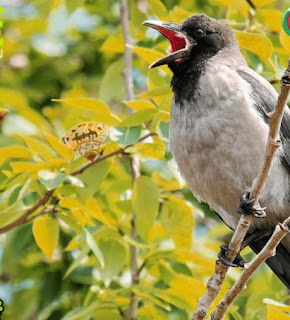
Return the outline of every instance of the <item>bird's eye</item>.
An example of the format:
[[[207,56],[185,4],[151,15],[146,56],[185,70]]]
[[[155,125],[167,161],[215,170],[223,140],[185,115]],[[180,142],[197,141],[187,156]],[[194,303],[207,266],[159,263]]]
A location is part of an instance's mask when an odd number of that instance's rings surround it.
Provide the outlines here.
[[[201,29],[198,29],[194,31],[195,35],[199,37],[203,37],[206,36],[206,32],[205,31]]]

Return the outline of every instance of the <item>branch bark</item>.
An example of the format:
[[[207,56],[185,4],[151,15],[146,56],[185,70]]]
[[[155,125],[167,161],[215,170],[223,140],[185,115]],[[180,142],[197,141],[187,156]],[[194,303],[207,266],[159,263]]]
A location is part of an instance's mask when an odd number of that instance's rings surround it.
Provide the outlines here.
[[[124,40],[125,47],[124,56],[124,68],[122,73],[125,83],[126,94],[127,98],[129,101],[134,99],[134,93],[132,75],[132,57],[133,53],[131,47],[130,49],[130,44],[131,46],[132,42],[130,35],[129,24],[130,19],[129,18],[129,10],[127,2],[127,0],[119,0],[120,11],[120,15]]]
[[[129,26],[129,9],[128,5],[127,0],[119,0],[120,11],[121,21],[124,39],[125,48],[124,55],[124,68],[122,74],[124,78],[127,100],[134,100],[134,94],[132,74],[132,58],[133,54],[130,46],[132,42],[130,35]],[[131,287],[139,283],[139,277],[137,257],[138,252],[135,246],[130,245],[130,258],[131,280]],[[127,320],[137,320],[137,315],[139,299],[132,289],[130,302],[128,310]],[[130,157],[131,170],[133,183],[140,174],[139,166],[139,162],[137,158]],[[131,235],[132,239],[136,240],[137,236],[136,227],[135,223],[136,217],[135,213],[134,213],[131,220]]]
[[[235,299],[246,287],[247,282],[256,270],[263,262],[270,257],[275,255],[276,248],[281,241],[289,232],[290,216],[282,223],[284,224],[279,223],[276,227],[274,232],[270,239],[265,246],[253,260],[248,264],[246,264],[243,272],[241,276],[238,280],[228,292],[219,304],[216,309],[211,315],[210,320],[218,320],[223,319],[226,312]]]
[[[265,187],[274,159],[275,154],[281,143],[279,136],[280,127],[290,88],[290,60],[288,66],[282,78],[282,86],[280,96],[279,94],[277,105],[273,112],[269,114],[269,133],[263,165],[257,177],[253,182],[252,186],[251,197],[254,198],[254,205],[258,205],[260,197]],[[228,267],[224,265],[217,259],[214,275],[208,280],[206,291],[203,297],[199,299],[197,307],[191,320],[201,320],[205,318],[211,304],[218,294],[225,277]],[[227,258],[232,262],[240,249],[243,240],[250,226],[252,216],[241,216],[240,220],[229,245],[229,250],[227,253]],[[222,318],[213,318],[217,320]]]

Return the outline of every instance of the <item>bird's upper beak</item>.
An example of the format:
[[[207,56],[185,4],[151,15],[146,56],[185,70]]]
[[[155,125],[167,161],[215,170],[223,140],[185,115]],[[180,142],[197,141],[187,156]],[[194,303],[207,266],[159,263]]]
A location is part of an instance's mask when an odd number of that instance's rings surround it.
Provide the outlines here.
[[[157,30],[170,41],[171,45],[171,53],[168,55],[158,60],[150,65],[149,68],[153,68],[176,61],[182,61],[190,56],[190,52],[191,48],[194,44],[189,42],[186,37],[181,31],[181,24],[170,23],[154,20],[147,20],[142,23],[147,26]]]

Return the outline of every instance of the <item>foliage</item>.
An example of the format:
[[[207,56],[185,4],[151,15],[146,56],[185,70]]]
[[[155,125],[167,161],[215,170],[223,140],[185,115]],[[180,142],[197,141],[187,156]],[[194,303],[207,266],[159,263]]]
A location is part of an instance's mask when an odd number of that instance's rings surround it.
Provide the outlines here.
[[[206,280],[212,272],[216,255],[229,230],[218,221],[207,206],[198,202],[182,179],[168,150],[168,127],[171,97],[170,84],[170,70],[166,67],[148,71],[148,64],[164,55],[168,45],[166,40],[141,25],[148,17],[178,22],[195,13],[204,12],[213,17],[226,20],[234,30],[244,55],[252,68],[274,83],[279,79],[289,54],[279,41],[282,15],[287,1],[255,0],[255,11],[250,7],[247,1],[129,0],[131,15],[130,32],[134,42],[133,72],[136,100],[126,101],[122,75],[124,46],[117,1],[83,0],[58,0],[44,1],[34,0],[25,6],[5,9],[4,57],[1,65],[0,94],[1,107],[9,111],[1,123],[0,150],[0,229],[19,221],[20,226],[11,230],[1,238],[2,248],[0,294],[5,306],[4,319],[70,320],[75,319],[119,320],[125,317],[132,292],[140,298],[138,320],[156,319],[184,320],[189,318],[198,298],[203,294]],[[248,288],[237,300],[228,314],[227,319],[285,319],[290,309],[285,305],[287,298],[284,287],[267,268],[263,267],[250,282]],[[82,122],[92,120],[111,125],[111,131],[98,162],[80,171],[88,161],[63,145],[59,140],[65,131]],[[138,249],[139,284],[131,286],[130,251],[131,246]],[[239,275],[240,270],[230,270],[221,296]],[[133,179],[132,160],[140,163],[141,177]],[[135,213],[137,236],[131,234],[131,223]],[[29,210],[46,195],[45,201],[35,210]],[[251,251],[245,251],[246,259],[253,257]]]

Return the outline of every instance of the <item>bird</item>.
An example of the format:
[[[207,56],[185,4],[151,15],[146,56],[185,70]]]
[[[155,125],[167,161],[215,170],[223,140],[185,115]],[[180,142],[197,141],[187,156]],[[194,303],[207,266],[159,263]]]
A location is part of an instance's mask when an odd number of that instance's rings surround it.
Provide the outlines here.
[[[260,252],[271,236],[277,223],[282,222],[289,216],[290,210],[290,112],[287,107],[283,117],[279,136],[282,142],[275,157],[273,165],[263,193],[260,199],[261,206],[266,207],[266,215],[263,208],[253,206],[250,194],[252,182],[256,178],[263,163],[269,130],[268,113],[274,110],[279,95],[269,82],[249,67],[241,52],[233,31],[226,23],[203,14],[196,14],[179,23],[173,23],[155,20],[146,20],[143,24],[156,30],[169,40],[171,45],[170,53],[150,65],[150,69],[167,64],[172,72],[171,88],[173,92],[169,128],[169,148],[173,155],[181,173],[194,195],[200,200],[206,202],[231,230],[235,230],[241,214],[250,214],[254,216],[241,248],[249,245],[255,253]],[[290,235],[287,235],[277,247],[275,256],[269,258],[266,262],[285,285],[290,289]],[[242,266],[246,263],[239,254],[233,262],[226,260],[227,246],[222,246],[219,258],[227,266]]]

